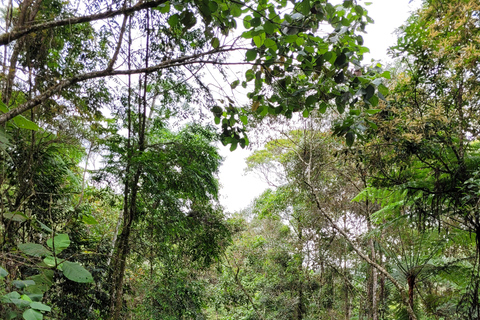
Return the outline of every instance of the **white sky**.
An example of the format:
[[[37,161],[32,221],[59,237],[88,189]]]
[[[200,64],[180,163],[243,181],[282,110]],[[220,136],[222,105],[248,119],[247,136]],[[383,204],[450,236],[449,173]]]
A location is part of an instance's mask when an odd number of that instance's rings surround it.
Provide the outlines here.
[[[367,26],[367,34],[363,34],[364,40],[364,45],[370,49],[370,54],[366,55],[364,62],[369,63],[371,59],[380,60],[388,63],[387,48],[395,43],[396,37],[394,33],[395,29],[402,25],[409,16],[411,11],[420,7],[421,0],[368,0],[373,3],[366,7],[370,17],[374,19],[375,23]],[[221,154],[226,158],[222,167],[221,166],[219,177],[221,185],[220,196],[220,201],[227,211],[232,213],[246,207],[253,199],[261,194],[269,186],[254,174],[245,174],[244,171],[246,167],[245,159],[252,153],[248,150],[243,150],[239,148],[233,152],[229,152],[229,147],[221,147]]]

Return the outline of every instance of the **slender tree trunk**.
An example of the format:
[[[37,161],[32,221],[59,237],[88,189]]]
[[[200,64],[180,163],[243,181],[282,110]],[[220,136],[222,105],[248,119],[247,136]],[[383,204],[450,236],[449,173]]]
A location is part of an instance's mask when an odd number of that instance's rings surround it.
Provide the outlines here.
[[[415,275],[409,275],[407,279],[408,287],[409,304],[412,310],[414,309],[414,292],[415,282],[416,278]],[[409,319],[410,320],[412,320],[413,319],[410,314]]]
[[[298,286],[297,290],[298,296],[298,303],[296,307],[296,319],[298,320],[302,320],[304,315],[304,306],[303,299],[304,301],[303,282],[303,231],[301,225],[299,228],[298,234],[299,244],[297,248],[298,251],[301,256],[301,258],[298,267],[299,276],[298,279]],[[302,224],[300,220],[297,220],[298,224]]]
[[[350,287],[348,279],[347,260],[347,254],[348,254],[347,250],[347,246],[345,243],[344,247],[343,258],[343,266],[344,280],[345,300],[344,302],[345,306],[345,320],[351,319],[350,318],[350,304],[349,289]],[[346,215],[344,215],[344,229],[347,230]]]
[[[377,270],[374,266],[370,265],[369,279],[368,283],[369,283],[367,294],[369,302],[369,318],[373,320],[378,320],[378,301],[377,297],[378,285],[378,279]],[[370,251],[369,257],[372,261],[376,261],[376,254],[374,240],[371,236],[368,242]],[[367,199],[365,206],[367,222],[367,229],[369,233],[372,231],[372,228],[370,216],[370,204]],[[366,180],[364,183],[366,187]]]
[[[143,167],[138,163],[133,179],[129,180],[130,167],[132,166],[132,158],[130,155],[127,160],[125,192],[124,218],[122,232],[118,239],[118,244],[116,247],[116,253],[115,262],[111,270],[114,274],[112,289],[110,308],[110,319],[113,320],[119,319],[123,303],[123,287],[126,265],[126,260],[130,249],[129,244],[133,221],[137,214],[137,198],[139,190],[139,182]],[[139,78],[139,91],[143,91],[143,95],[138,104],[138,149],[137,156],[141,156],[145,150],[146,137],[147,89],[148,74],[146,72],[143,79],[143,89],[142,87],[141,78]],[[149,61],[150,15],[148,9],[146,19],[147,31],[145,64],[145,68],[148,68]],[[131,101],[130,90],[131,81],[129,77],[128,127],[129,127],[128,145],[130,148],[130,135],[132,131],[132,125],[130,115],[130,99]],[[130,54],[131,33],[129,30],[129,52]],[[130,69],[130,55],[129,53],[128,62]],[[132,185],[128,188],[130,180]]]
[[[372,307],[371,314],[372,320],[378,320],[378,298],[377,300],[378,279],[377,270],[373,267],[371,267],[371,309]],[[373,239],[369,239],[369,244],[371,252],[371,257],[372,261],[376,261],[376,254],[374,246],[374,242]]]

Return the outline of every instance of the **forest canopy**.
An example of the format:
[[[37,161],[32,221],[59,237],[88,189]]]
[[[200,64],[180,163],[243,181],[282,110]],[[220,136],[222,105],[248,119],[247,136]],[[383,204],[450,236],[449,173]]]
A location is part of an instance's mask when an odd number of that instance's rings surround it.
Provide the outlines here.
[[[2,66],[0,81],[0,309],[1,319],[299,319],[480,319],[480,257],[480,178],[479,111],[480,3],[470,0],[426,0],[398,30],[397,43],[389,49],[393,64],[365,63],[364,31],[375,26],[368,14],[368,3],[354,0],[265,0],[253,1],[219,0],[64,1],[52,0],[19,0],[2,3],[0,39]],[[233,150],[250,146],[254,140],[255,149],[247,160],[248,170],[258,173],[271,187],[243,210],[229,213],[219,204],[219,142]]]

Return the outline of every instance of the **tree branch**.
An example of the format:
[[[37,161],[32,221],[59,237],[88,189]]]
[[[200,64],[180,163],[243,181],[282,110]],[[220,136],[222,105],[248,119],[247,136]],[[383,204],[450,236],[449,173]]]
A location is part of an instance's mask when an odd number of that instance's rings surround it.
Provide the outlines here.
[[[218,63],[212,60],[207,61],[199,60],[199,58],[219,53],[241,50],[246,48],[235,48],[228,46],[230,47],[219,48],[205,52],[181,57],[175,59],[167,60],[159,64],[149,67],[140,68],[131,70],[116,70],[106,69],[78,75],[68,79],[63,80],[46,90],[46,91],[14,109],[0,115],[0,125],[5,123],[15,117],[37,106],[64,89],[80,82],[92,79],[101,78],[109,76],[139,74],[146,73],[152,73],[164,69],[179,66],[201,63],[209,63],[213,64]]]
[[[87,16],[75,17],[54,21],[50,21],[45,23],[41,23],[23,27],[16,30],[15,29],[10,32],[6,32],[0,35],[0,45],[6,45],[22,37],[31,33],[62,26],[71,25],[101,20],[114,17],[120,15],[127,15],[146,9],[156,7],[168,1],[166,0],[162,0],[144,1],[140,0],[136,5],[118,10],[111,10],[104,12]]]
[[[408,313],[413,320],[418,320],[412,308],[409,303],[408,296],[405,290],[399,282],[387,271],[380,265],[374,261],[369,258],[367,254],[363,253],[361,249],[355,245],[346,232],[335,223],[328,213],[323,210],[320,200],[312,184],[308,181],[304,181],[304,182],[310,190],[315,202],[317,208],[327,221],[331,224],[333,228],[341,234],[344,238],[352,247],[355,252],[365,261],[376,269],[392,282],[400,293],[404,304],[406,308]]]

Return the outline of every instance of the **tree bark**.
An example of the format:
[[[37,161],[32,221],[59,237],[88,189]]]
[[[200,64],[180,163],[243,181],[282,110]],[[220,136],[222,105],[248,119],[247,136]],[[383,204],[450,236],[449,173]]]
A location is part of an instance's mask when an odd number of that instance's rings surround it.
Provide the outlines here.
[[[0,45],[6,45],[29,34],[40,31],[57,27],[71,25],[107,19],[115,17],[119,15],[129,15],[138,11],[156,7],[168,1],[166,0],[144,1],[140,0],[136,5],[118,10],[110,10],[100,13],[86,16],[76,17],[65,19],[40,23],[19,28],[16,28],[10,32],[6,32],[0,35]]]
[[[413,275],[409,275],[407,279],[408,286],[408,290],[409,304],[411,309],[415,308],[414,307],[414,290],[416,277],[412,274]],[[409,315],[409,320],[413,320],[414,319],[410,316]]]
[[[369,317],[373,320],[378,320],[378,303],[377,299],[378,283],[377,269],[373,266],[370,266],[370,275],[371,279],[368,293],[369,299],[370,308],[369,313]],[[376,253],[375,248],[374,241],[371,236],[369,240],[370,258],[371,260],[376,262]],[[372,227],[371,223],[369,202],[367,199],[366,204],[366,211],[367,225],[367,229],[369,233],[372,231]]]

